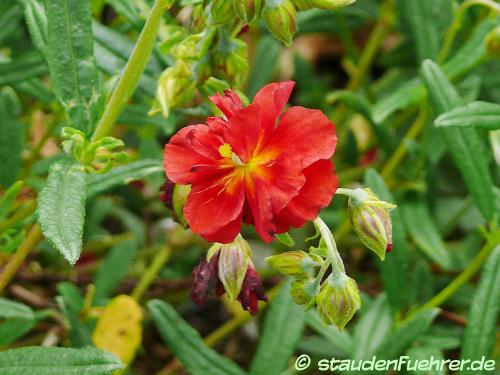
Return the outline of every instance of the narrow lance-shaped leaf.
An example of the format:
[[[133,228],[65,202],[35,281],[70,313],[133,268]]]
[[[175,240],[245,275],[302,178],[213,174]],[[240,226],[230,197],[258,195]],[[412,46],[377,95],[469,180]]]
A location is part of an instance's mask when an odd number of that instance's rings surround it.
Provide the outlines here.
[[[47,37],[45,49],[42,51],[46,58],[49,68],[50,75],[54,85],[54,90],[58,99],[66,109],[69,125],[90,134],[103,106],[103,101],[97,67],[93,53],[93,43],[90,4],[90,0],[52,0],[44,2],[47,19]]]
[[[163,339],[177,359],[181,361],[190,374],[195,375],[244,375],[245,372],[229,359],[222,356],[206,345],[204,343],[197,331],[182,319],[172,306],[160,300],[153,300],[148,303],[149,310],[150,310],[154,321]]]
[[[70,264],[75,264],[79,257],[82,249],[82,240],[85,212],[86,182],[84,173],[82,173],[78,165],[68,162],[60,162],[53,165],[50,169],[46,185],[39,194],[39,203],[38,208],[39,220],[43,232],[45,236],[63,256],[67,259]]]
[[[465,106],[456,108],[439,116],[435,121],[435,125],[439,127],[474,127],[489,130],[493,130],[500,129],[500,104],[478,101],[469,103]]]
[[[495,211],[495,205],[491,203],[495,201],[492,179],[488,167],[488,161],[484,147],[475,129],[461,128],[447,128],[442,131],[449,150],[477,206],[483,215],[487,220],[491,220]],[[438,113],[448,112],[461,104],[461,100],[457,92],[448,80],[443,72],[437,64],[430,60],[427,60],[422,64],[421,73],[434,107]]]
[[[80,349],[56,347],[26,347],[0,352],[0,374],[5,375],[83,375],[89,374],[96,375],[109,375],[114,371],[123,367],[120,361],[112,354],[92,348],[84,348]]]
[[[488,259],[484,266],[482,275],[471,305],[468,316],[468,324],[465,331],[463,344],[461,354],[461,359],[480,360],[483,355],[489,358],[494,348],[497,329],[496,327],[500,306],[500,246],[497,246]],[[472,374],[472,371],[463,371],[462,374]]]
[[[283,286],[276,299],[272,302],[266,318],[261,339],[255,355],[252,362],[250,373],[254,375],[267,374],[277,374],[286,369],[289,360],[302,333],[305,321],[305,312],[303,307],[296,304],[290,296],[290,282]]]
[[[21,109],[20,103],[15,93],[12,89],[7,87],[0,91],[0,146],[0,158],[2,165],[0,168],[0,186],[6,188],[16,181],[22,165],[21,153],[23,148],[24,131],[22,126],[18,119]]]

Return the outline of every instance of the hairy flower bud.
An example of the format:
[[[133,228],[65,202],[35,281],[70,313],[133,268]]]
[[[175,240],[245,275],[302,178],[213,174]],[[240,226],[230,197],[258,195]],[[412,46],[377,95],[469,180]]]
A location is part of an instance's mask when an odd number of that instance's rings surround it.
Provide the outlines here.
[[[234,10],[239,17],[246,22],[250,22],[254,17],[259,15],[262,2],[262,0],[232,0]]]
[[[343,273],[341,273],[336,277],[330,275],[321,287],[320,292],[316,300],[318,312],[325,323],[330,324],[335,324],[341,331],[352,318],[361,305],[360,295],[355,281]]]
[[[273,268],[282,274],[299,278],[306,278],[314,274],[314,268],[321,266],[321,260],[319,256],[315,255],[311,255],[303,251],[290,251],[266,258],[266,262]]]
[[[305,279],[299,280],[295,280],[291,285],[291,290],[290,292],[291,296],[297,304],[303,305],[307,305],[314,301],[317,296],[317,293],[315,283],[315,279],[310,277]]]
[[[191,79],[192,73],[189,69],[186,64],[179,60],[176,66],[167,68],[161,75],[158,82],[157,93],[157,99],[159,103],[160,109],[164,116],[167,118],[171,109],[192,99],[195,93],[196,82]],[[151,112],[156,112],[155,107]]]
[[[231,300],[235,300],[240,293],[250,260],[250,252],[248,243],[239,235],[234,242],[222,246],[219,253],[218,272],[219,278],[223,285],[226,292]]]
[[[357,188],[349,199],[349,216],[354,230],[364,245],[377,254],[383,261],[386,253],[392,251],[392,225],[389,210],[397,206],[381,200],[369,189],[361,189]]]
[[[291,0],[267,0],[263,12],[263,16],[266,22],[267,27],[275,37],[286,45],[290,45],[292,43],[292,39],[297,30],[296,15],[296,10]]]
[[[220,25],[228,22],[234,19],[235,15],[235,10],[233,6],[232,1],[228,0],[212,0],[210,7],[211,24],[216,25]]]

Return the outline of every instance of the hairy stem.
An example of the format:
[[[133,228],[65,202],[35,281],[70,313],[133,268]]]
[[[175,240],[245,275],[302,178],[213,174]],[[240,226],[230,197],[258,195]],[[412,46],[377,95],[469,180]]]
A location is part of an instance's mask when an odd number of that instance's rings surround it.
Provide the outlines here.
[[[92,137],[93,142],[109,134],[127,102],[130,98],[138,85],[141,76],[146,66],[154,46],[155,41],[159,30],[161,18],[164,12],[173,5],[174,0],[156,0],[150,14],[127,63],[123,71],[107,105],[105,111],[96,128]]]

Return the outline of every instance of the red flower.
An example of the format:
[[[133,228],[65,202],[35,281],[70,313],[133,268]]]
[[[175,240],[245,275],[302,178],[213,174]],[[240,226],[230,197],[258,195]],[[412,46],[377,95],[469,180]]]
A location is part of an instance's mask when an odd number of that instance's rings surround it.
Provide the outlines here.
[[[282,113],[294,86],[294,81],[268,84],[257,93],[252,104],[244,108],[236,91],[226,91],[224,96],[218,94],[210,98],[224,114],[224,118],[208,117],[207,124],[191,125],[180,130],[165,147],[164,162],[165,171],[169,179],[179,184],[192,184],[192,189],[184,208],[185,217],[192,230],[211,242],[229,243],[238,235],[242,222],[253,224],[264,241],[271,242],[274,234],[286,232],[290,227],[300,227],[317,216],[318,212],[329,204],[337,188],[337,179],[331,159],[334,152],[337,140],[334,126],[321,111],[294,106]]]

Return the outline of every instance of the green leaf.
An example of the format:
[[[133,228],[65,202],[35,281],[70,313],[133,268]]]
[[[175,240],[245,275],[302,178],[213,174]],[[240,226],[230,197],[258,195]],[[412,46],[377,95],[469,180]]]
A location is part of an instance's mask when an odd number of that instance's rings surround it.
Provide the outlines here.
[[[487,220],[491,220],[496,209],[494,204],[495,200],[492,181],[488,166],[488,161],[484,147],[475,129],[449,127],[442,130],[447,146],[477,206],[483,215]],[[429,94],[431,100],[434,107],[439,114],[450,111],[461,104],[461,100],[457,92],[448,80],[439,66],[430,60],[427,60],[422,64],[421,73]]]
[[[396,358],[400,355],[423,333],[428,330],[428,329],[440,310],[434,307],[433,309],[426,309],[416,314],[404,321],[387,335],[377,349],[375,354],[378,359],[392,359]]]
[[[441,43],[442,35],[440,23],[448,23],[451,18],[452,9],[451,8],[451,1],[445,0],[438,1],[434,0],[402,0],[404,1],[397,1],[404,20],[408,24],[411,37],[415,44],[418,60],[419,63],[427,58],[431,58],[435,59],[438,55]],[[439,22],[439,16],[446,18],[443,22]]]
[[[275,237],[280,243],[286,246],[291,247],[295,245],[295,241],[294,240],[288,232],[287,232],[280,234],[276,234]]]
[[[162,162],[158,160],[148,159],[143,159],[124,165],[113,168],[108,172],[103,174],[87,174],[87,195],[90,197],[110,189],[117,186],[122,185],[131,181],[141,179],[152,174],[162,172],[163,170]]]
[[[361,318],[354,328],[354,339],[353,346],[354,350],[352,354],[351,358],[356,360],[367,359],[371,358],[378,347],[384,339],[391,328],[392,320],[390,306],[387,302],[387,298],[382,294],[376,299],[365,314]]]
[[[71,265],[75,264],[79,257],[82,249],[82,240],[85,212],[86,182],[84,173],[82,173],[78,165],[67,162],[60,162],[53,165],[50,169],[46,185],[39,194],[38,208],[39,220],[43,234],[68,261]]]
[[[327,95],[326,99],[327,103],[332,104],[338,101],[344,104],[348,107],[364,116],[369,122],[374,123],[371,113],[371,103],[366,100],[365,98],[354,92],[347,90],[337,90]]]
[[[351,355],[353,348],[353,340],[351,336],[347,330],[340,331],[336,326],[332,325],[326,325],[322,320],[317,311],[315,309],[307,312],[306,317],[307,325],[318,334],[322,336],[327,340],[335,347],[338,352],[342,353],[342,356],[347,357]]]
[[[303,307],[296,304],[290,296],[290,282],[287,282],[281,289],[277,297],[271,304],[269,311],[266,316],[262,336],[251,365],[250,373],[253,375],[268,374],[277,374],[286,369],[289,360],[302,334],[305,322],[305,312]]]
[[[10,61],[0,62],[0,85],[6,85],[27,80],[47,73],[47,68],[43,59],[43,57],[37,50],[33,50],[14,56]]]
[[[48,24],[46,10],[44,4],[44,0],[19,0],[24,6],[24,13],[26,22],[33,42],[36,47],[44,54],[46,48],[47,42]]]
[[[114,371],[123,367],[119,359],[110,353],[92,348],[85,348],[79,349],[56,347],[27,347],[0,352],[0,374],[5,375],[82,375],[88,374],[97,375],[106,375],[110,374]]]
[[[21,105],[14,91],[11,88],[7,87],[0,90],[0,125],[1,129],[0,134],[0,159],[2,163],[0,170],[0,185],[6,188],[16,181],[21,169],[22,165],[21,153],[24,145],[24,129],[18,119],[21,111]]]
[[[377,261],[380,269],[385,291],[389,302],[397,310],[401,310],[408,305],[409,300],[407,291],[409,286],[408,274],[410,263],[408,246],[406,240],[406,233],[400,209],[396,208],[390,212],[392,223],[393,249],[391,253],[387,254],[384,261]],[[397,203],[387,187],[382,177],[373,169],[368,169],[365,174],[364,179],[365,185],[371,189],[375,193],[383,200],[392,203]]]
[[[444,359],[442,351],[435,347],[429,346],[417,346],[409,349],[407,353],[413,363],[416,363],[413,361],[428,361],[432,359],[439,361]],[[415,370],[410,372],[414,374],[433,375],[445,374],[447,372],[444,370],[445,366],[442,370],[436,370],[435,365],[432,369],[424,371]]]
[[[461,354],[461,359],[480,360],[482,356],[490,357],[495,345],[496,327],[500,305],[500,246],[497,246],[490,255],[484,266],[482,276],[472,301],[468,316],[468,323],[465,330],[463,344]],[[462,374],[472,374],[472,371],[462,371]]]
[[[204,343],[198,332],[182,319],[172,306],[160,300],[153,300],[148,303],[148,307],[151,312],[154,321],[163,339],[177,359],[181,361],[190,374],[195,375],[242,375],[246,373],[229,359],[222,356],[204,344]]]
[[[0,45],[3,45],[5,40],[9,39],[10,36],[19,30],[19,22],[22,17],[22,9],[15,3],[7,9],[0,9]]]
[[[425,254],[430,259],[438,264],[445,269],[451,269],[452,265],[450,255],[430,214],[427,207],[423,201],[408,201],[401,205],[400,208],[404,222],[409,233],[418,246]]]
[[[90,6],[90,0],[51,0],[45,2],[47,21],[47,45],[43,52],[47,61],[56,96],[66,110],[69,126],[83,131],[90,135],[103,107],[103,101],[97,67],[93,53],[93,43]]]
[[[8,345],[14,342],[28,333],[36,326],[36,319],[29,319],[17,318],[13,317],[6,320],[0,324],[0,347]]]
[[[435,125],[439,127],[472,127],[481,128],[489,130],[493,130],[500,129],[500,104],[478,101],[469,103],[465,106],[456,108],[439,116],[435,121]]]
[[[0,297],[0,317],[5,318],[17,318],[30,320],[34,318],[34,312],[29,306]]]
[[[109,298],[114,289],[116,288],[126,275],[131,265],[136,252],[138,248],[136,241],[124,241],[111,249],[106,259],[102,262],[94,278],[95,290],[94,300],[95,305],[103,305],[108,297]]]

